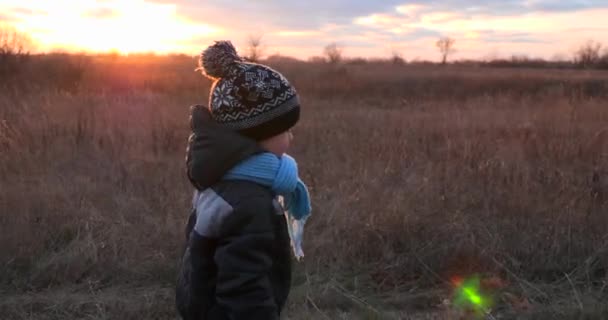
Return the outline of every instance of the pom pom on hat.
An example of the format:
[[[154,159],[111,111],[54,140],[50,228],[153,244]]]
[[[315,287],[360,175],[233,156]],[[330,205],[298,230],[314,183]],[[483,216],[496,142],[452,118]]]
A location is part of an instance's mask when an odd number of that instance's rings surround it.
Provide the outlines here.
[[[230,74],[232,68],[239,62],[243,61],[238,55],[235,48],[230,41],[216,41],[215,44],[210,46],[201,53],[199,63],[199,67],[195,70],[202,70],[207,77],[214,79],[225,78]]]

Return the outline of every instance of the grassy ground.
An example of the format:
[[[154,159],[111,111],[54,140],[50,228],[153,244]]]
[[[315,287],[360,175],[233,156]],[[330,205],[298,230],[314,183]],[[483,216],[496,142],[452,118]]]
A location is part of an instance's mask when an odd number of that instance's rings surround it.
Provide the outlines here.
[[[606,319],[607,277],[608,107],[608,73],[580,71],[483,69],[396,66],[385,64],[352,65],[337,67],[291,62],[275,65],[297,86],[303,101],[303,119],[297,127],[293,153],[299,161],[301,174],[310,186],[315,209],[306,232],[305,261],[297,264],[290,301],[285,313],[287,319],[469,319],[474,317],[454,306],[454,278],[478,275],[495,302],[486,319]],[[52,74],[41,59],[38,73],[26,72],[0,92],[0,314],[7,319],[175,319],[172,288],[192,189],[184,175],[184,152],[188,128],[188,105],[206,102],[209,83],[192,73],[193,61],[158,58],[143,61],[115,58],[87,61],[86,72],[78,73],[79,64],[54,59]]]

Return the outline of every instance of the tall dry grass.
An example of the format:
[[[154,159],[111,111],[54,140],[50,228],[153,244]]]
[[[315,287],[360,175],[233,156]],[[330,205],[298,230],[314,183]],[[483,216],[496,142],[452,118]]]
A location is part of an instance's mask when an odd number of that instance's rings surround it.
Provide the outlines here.
[[[431,308],[442,301],[439,295],[418,301],[405,293],[426,288],[441,288],[452,275],[495,274],[513,285],[514,290],[538,307],[557,300],[572,308],[553,308],[550,315],[587,314],[592,317],[608,312],[597,302],[606,299],[608,227],[608,73],[584,71],[482,69],[397,66],[382,63],[334,67],[293,61],[275,65],[296,85],[303,99],[303,118],[295,130],[296,140],[292,152],[299,161],[301,174],[311,188],[314,210],[305,235],[306,260],[296,268],[290,317],[300,319],[302,308],[320,317],[345,308],[364,295],[385,307],[404,312],[391,315],[399,318],[412,308]],[[184,175],[184,152],[188,129],[188,105],[206,102],[209,83],[193,72],[194,61],[186,57],[131,59],[116,57],[100,57],[74,61],[56,58],[51,62],[40,59],[15,81],[3,83],[0,95],[0,291],[0,313],[11,319],[131,319],[173,317],[171,289],[183,241],[191,188]]]

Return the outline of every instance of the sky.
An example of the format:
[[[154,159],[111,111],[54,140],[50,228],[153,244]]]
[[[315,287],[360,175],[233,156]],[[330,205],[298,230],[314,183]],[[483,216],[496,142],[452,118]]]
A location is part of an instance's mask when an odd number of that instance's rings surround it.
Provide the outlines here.
[[[145,52],[197,54],[215,40],[231,40],[242,53],[250,36],[261,36],[265,55],[280,54],[304,59],[321,55],[325,46],[334,42],[344,49],[343,54],[349,57],[390,57],[394,52],[409,60],[438,60],[440,56],[435,44],[440,37],[450,37],[456,40],[453,59],[486,59],[524,55],[548,59],[570,58],[575,50],[588,40],[603,42],[608,48],[608,0],[416,0],[412,1],[394,0],[200,0],[37,0],[1,0],[0,5],[0,24],[30,35],[40,52],[57,51],[117,51],[123,53]]]

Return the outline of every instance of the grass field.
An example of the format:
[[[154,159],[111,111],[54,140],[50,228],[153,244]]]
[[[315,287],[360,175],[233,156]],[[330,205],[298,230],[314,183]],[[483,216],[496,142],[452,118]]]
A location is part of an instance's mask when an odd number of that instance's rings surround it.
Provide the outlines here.
[[[295,84],[303,103],[303,118],[296,128],[292,153],[300,163],[300,173],[310,186],[314,210],[305,235],[305,260],[297,264],[286,319],[472,319],[452,304],[453,278],[479,275],[495,303],[486,319],[606,319],[608,314],[608,72],[593,71],[512,69],[396,65],[380,62],[334,66],[285,60],[272,64]],[[37,56],[20,75],[2,80],[0,98],[0,319],[174,319],[173,287],[192,190],[183,170],[190,104],[206,103],[210,83],[194,71],[195,61],[187,57],[96,58]]]

